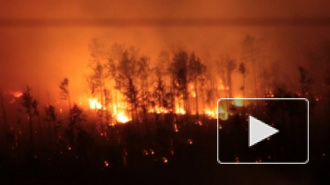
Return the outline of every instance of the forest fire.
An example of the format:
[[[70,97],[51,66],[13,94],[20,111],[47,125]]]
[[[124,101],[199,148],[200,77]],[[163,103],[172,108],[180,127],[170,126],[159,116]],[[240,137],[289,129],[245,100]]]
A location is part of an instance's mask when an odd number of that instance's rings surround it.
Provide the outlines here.
[[[118,105],[113,105],[113,112],[112,116],[115,118],[118,123],[122,123],[123,124],[129,122],[131,120],[125,113],[125,109]],[[93,98],[89,99],[89,108],[92,110],[107,110],[107,108],[102,106],[102,105],[97,99]]]
[[[240,184],[256,178],[231,178],[244,173],[244,168],[227,172],[225,168],[217,167],[215,156],[216,142],[227,136],[233,137],[220,144],[234,151],[224,156],[237,163],[247,159],[237,153],[247,151],[247,142],[243,142],[247,135],[249,115],[255,114],[271,121],[272,126],[297,131],[293,119],[300,117],[300,113],[306,111],[296,106],[273,103],[269,101],[260,104],[252,102],[245,97],[265,98],[307,98],[310,102],[310,117],[312,134],[311,145],[318,146],[326,142],[329,127],[327,115],[330,103],[330,76],[329,70],[330,40],[314,49],[317,42],[308,34],[292,34],[294,20],[285,21],[285,10],[294,7],[292,3],[276,13],[283,15],[283,20],[269,19],[263,14],[261,21],[257,17],[248,23],[247,29],[239,24],[248,20],[250,8],[243,8],[244,2],[235,2],[232,7],[236,10],[210,12],[205,10],[209,7],[198,1],[189,6],[187,1],[177,4],[143,2],[129,6],[123,1],[120,6],[103,6],[101,10],[111,7],[116,8],[102,13],[97,8],[101,2],[95,3],[83,1],[83,5],[76,6],[73,10],[63,9],[60,16],[54,10],[38,15],[38,4],[30,8],[17,4],[23,10],[19,11],[5,10],[0,24],[2,35],[1,62],[5,64],[0,70],[2,80],[0,88],[0,152],[3,177],[13,174],[16,178],[8,177],[0,180],[16,180],[22,174],[31,183],[39,177],[56,179],[71,178],[78,184],[96,184],[98,178],[100,184],[158,183],[153,179],[161,179],[163,184],[178,182],[211,184],[236,181],[232,184]],[[258,156],[252,161],[258,163],[275,159],[286,159],[284,154],[292,154],[284,148],[277,153]],[[329,162],[329,150],[321,148],[314,156],[322,157],[320,163]],[[282,171],[275,170],[275,176],[265,174],[274,170],[251,171],[266,177],[277,178]],[[311,165],[308,171],[318,175],[309,179],[317,179],[327,170],[312,171],[322,165]],[[226,20],[227,12],[233,18],[232,12],[240,12],[245,16],[237,21]],[[283,179],[292,184],[291,179],[303,174],[300,169],[288,180],[289,168]],[[286,23],[279,32],[271,28],[272,20],[277,24]],[[282,147],[282,143],[272,138],[264,143]],[[284,141],[299,139],[281,131],[286,137]],[[306,16],[295,9],[290,15]],[[264,25],[261,31],[253,26],[260,22]],[[282,106],[292,110],[293,116],[282,110]],[[80,7],[84,10],[93,9],[76,16],[74,12],[80,12]],[[251,148],[257,154],[262,151],[261,147]],[[142,5],[143,12],[134,11],[135,7]],[[49,6],[44,3],[40,10],[48,10]],[[14,15],[16,11],[21,14],[9,18],[5,14]],[[218,6],[210,5],[211,8],[224,7],[229,3]],[[29,9],[33,10],[33,16],[24,12]],[[309,30],[311,25],[307,25],[300,30]],[[17,6],[12,3],[1,3],[7,6]],[[144,7],[148,4],[158,4],[154,7]],[[31,88],[21,89],[25,85],[31,85]],[[174,7],[168,12],[164,7]],[[233,30],[225,26],[235,25]],[[263,8],[268,15],[274,14]],[[210,178],[209,174],[220,174]],[[197,16],[196,22],[190,15]],[[177,7],[188,7],[183,10]],[[71,17],[66,18],[63,12]],[[317,8],[312,6],[311,12]],[[317,157],[310,161],[316,162]],[[301,26],[304,21],[298,21]],[[291,29],[285,29],[288,24]],[[287,122],[281,122],[282,117]]]

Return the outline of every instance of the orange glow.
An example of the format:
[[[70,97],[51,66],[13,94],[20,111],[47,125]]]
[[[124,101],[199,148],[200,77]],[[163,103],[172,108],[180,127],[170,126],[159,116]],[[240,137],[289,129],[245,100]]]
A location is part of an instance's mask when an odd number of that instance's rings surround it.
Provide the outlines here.
[[[234,100],[233,99],[232,104],[238,107],[242,107],[243,105],[243,100]]]
[[[126,107],[125,107],[123,103],[118,103],[118,105],[113,105],[113,112],[112,116],[115,117],[118,123],[126,123],[130,121],[131,119],[130,117],[125,114]],[[98,100],[94,98],[90,98],[89,101],[89,105],[90,109],[95,110],[101,110],[99,109],[107,110],[107,108],[106,107],[102,107],[102,105]],[[115,123],[110,124],[113,126],[114,124]]]
[[[108,167],[109,165],[108,161],[105,160],[104,163],[105,167]]]
[[[130,119],[126,116],[124,112],[118,112],[116,115],[116,120],[120,123],[126,123],[130,121],[132,119]]]
[[[132,120],[130,117],[125,114],[125,109],[127,108],[124,103],[118,103],[118,104],[113,106],[113,115],[111,116],[115,117],[118,123],[123,123],[123,124],[128,122]]]
[[[23,92],[21,91],[14,91],[9,93],[16,98],[18,98],[22,96],[23,94]]]
[[[238,107],[242,107],[247,104],[247,102],[239,98],[242,98],[240,96],[236,96],[234,97],[238,99],[232,101],[232,105],[234,105]]]
[[[178,105],[176,105],[175,112],[175,113],[184,115],[185,113],[186,115],[186,111]]]
[[[168,110],[166,108],[162,107],[160,107],[156,106],[156,107],[149,109],[149,111],[147,112],[151,113],[155,113],[159,114],[164,113],[168,113]]]
[[[96,99],[94,97],[93,99],[89,99],[90,110],[91,109],[96,110],[97,109],[101,109],[102,107],[101,103]]]
[[[217,110],[213,110],[207,109],[204,111],[205,114],[212,118],[217,118],[216,111]]]
[[[175,132],[179,132],[178,126],[175,122],[173,126],[174,128],[174,130]]]
[[[228,118],[228,113],[225,109],[220,106],[218,112],[219,110],[218,115],[219,113],[219,119],[223,120],[227,120]]]
[[[166,157],[162,157],[163,164],[164,163],[168,163],[168,159]]]

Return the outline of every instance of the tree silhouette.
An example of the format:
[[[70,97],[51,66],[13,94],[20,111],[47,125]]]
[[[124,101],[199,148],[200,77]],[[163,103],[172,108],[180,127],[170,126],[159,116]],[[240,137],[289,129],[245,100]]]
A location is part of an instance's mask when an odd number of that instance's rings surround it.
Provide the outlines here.
[[[57,120],[57,116],[55,112],[55,107],[53,105],[49,105],[44,108],[46,116],[46,118],[45,119],[48,124],[49,129],[50,133],[49,134],[49,138],[52,144],[53,141],[54,132],[57,140],[58,136],[58,131],[57,129],[58,125]]]
[[[257,80],[257,71],[256,67],[257,57],[259,53],[257,46],[257,42],[256,38],[250,35],[246,35],[245,39],[243,41],[243,45],[242,43],[243,49],[243,61],[250,62],[251,62],[252,66],[253,79],[255,88],[255,96],[258,97],[258,88],[259,88]]]
[[[2,114],[4,126],[5,130],[8,131],[9,127],[7,119],[7,116],[4,104],[3,95],[2,89],[0,89],[0,103]]]
[[[196,113],[197,117],[199,117],[199,110],[198,99],[199,95],[198,90],[199,90],[199,86],[198,82],[201,81],[206,70],[206,65],[205,65],[202,63],[200,58],[195,55],[195,53],[191,53],[188,62],[188,75],[187,73],[188,82],[193,82],[195,90],[195,95]]]
[[[61,91],[61,95],[60,93],[61,99],[66,100],[68,100],[69,106],[69,111],[71,108],[71,99],[69,91],[69,80],[68,78],[64,78],[62,82],[61,82],[59,87]]]
[[[157,106],[158,108],[162,108],[167,110],[172,107],[169,106],[169,99],[167,99],[166,95],[167,93],[165,84],[161,74],[158,68],[157,67],[155,68],[156,74],[156,85],[154,88],[153,92],[153,96],[155,100],[153,102],[154,106]]]
[[[242,90],[242,95],[244,99],[245,96],[245,80],[247,69],[246,70],[246,65],[244,63],[240,63],[239,68],[239,72],[241,73],[242,77],[242,85],[240,89]]]
[[[185,109],[188,113],[191,112],[187,109],[189,108],[187,98],[188,100],[188,81],[187,77],[188,69],[188,53],[185,51],[181,50],[175,53],[174,54],[174,58],[173,56],[172,62],[169,67],[169,71],[172,77],[172,84],[175,94],[178,98],[183,100]]]
[[[27,86],[21,98],[21,104],[25,109],[25,111],[28,117],[29,123],[30,138],[31,154],[33,155],[34,150],[33,139],[33,121],[32,121],[34,117],[39,115],[38,107],[38,103],[37,100],[32,97],[31,92],[31,88],[28,86]]]
[[[310,90],[313,83],[314,82],[310,75],[310,74],[306,69],[301,66],[299,66],[298,69],[300,74],[300,78],[299,80],[301,87],[301,96],[307,98],[309,101],[309,105],[311,113],[311,115],[315,115],[314,114],[313,110],[317,104],[317,101],[315,96],[313,92]]]
[[[140,95],[139,97],[140,101],[138,101],[139,105],[140,106],[142,110],[143,120],[145,124],[147,131],[148,132],[149,132],[148,117],[147,112],[148,114],[148,110],[150,107],[151,98],[150,100],[151,94],[151,92],[149,92],[149,77],[151,72],[152,74],[152,70],[150,67],[149,62],[149,58],[142,56],[137,62],[138,67],[137,72],[137,76],[139,80],[140,88]]]
[[[309,72],[305,71],[307,70],[301,66],[298,67],[298,68],[300,75],[300,79],[301,91],[302,95],[308,95],[308,93],[310,89],[310,87],[313,82],[313,81],[310,76]]]
[[[134,121],[137,117],[138,109],[140,102],[138,84],[139,76],[141,71],[140,67],[142,66],[136,58],[136,52],[133,47],[129,50],[125,49],[121,54],[121,57],[117,64],[115,65],[113,70],[111,70],[115,73],[113,74],[115,82],[115,88],[119,90],[124,96],[126,101],[129,105],[128,109],[131,113],[131,116]]]
[[[232,76],[231,78],[232,73],[235,69],[237,65],[235,61],[233,59],[229,59],[226,61],[227,75],[227,79],[229,88],[228,92],[229,90],[229,97],[232,98],[233,98],[233,92],[232,94],[233,90],[232,87],[233,87],[232,82]]]
[[[102,124],[104,122],[104,118],[107,125],[110,121],[109,105],[111,101],[111,95],[110,91],[106,86],[106,82],[109,76],[110,76],[108,72],[106,64],[102,64],[98,61],[95,65],[91,66],[92,72],[92,74],[88,77],[87,81],[88,81],[91,92],[93,98],[99,100],[101,104],[101,109],[98,110],[98,114],[99,118]]]
[[[83,114],[83,110],[77,105],[75,103],[74,105],[70,111],[71,119],[67,130],[66,131],[66,135],[68,139],[70,146],[74,146],[75,144],[75,132],[78,128],[78,131],[81,127],[81,123],[86,121],[86,116],[87,115]]]
[[[109,65],[107,61],[108,57],[108,52],[102,43],[96,39],[95,39],[89,44],[90,60],[89,66],[91,70],[91,74],[87,78],[90,90],[93,98],[100,102],[101,108],[97,110],[99,120],[101,124],[100,125],[102,129],[111,122],[111,116],[109,108],[111,101],[111,92],[107,85],[108,79],[111,75],[110,74]]]

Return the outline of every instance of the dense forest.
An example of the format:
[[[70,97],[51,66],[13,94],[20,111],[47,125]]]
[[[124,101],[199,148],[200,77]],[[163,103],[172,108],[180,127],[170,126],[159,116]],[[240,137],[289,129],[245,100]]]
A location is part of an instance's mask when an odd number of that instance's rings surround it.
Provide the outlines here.
[[[87,104],[77,101],[79,95],[73,94],[71,80],[63,75],[63,80],[51,85],[57,87],[57,98],[49,98],[49,91],[46,100],[41,102],[38,89],[33,89],[29,85],[18,91],[4,89],[0,90],[1,130],[0,162],[3,181],[19,182],[16,176],[31,182],[43,182],[49,178],[56,182],[63,178],[70,182],[101,183],[105,179],[112,182],[122,182],[131,183],[140,182],[153,183],[153,178],[166,184],[178,180],[182,183],[195,182],[207,184],[221,180],[229,181],[226,170],[218,166],[216,159],[216,129],[235,131],[237,121],[246,119],[250,113],[262,110],[258,105],[248,103],[243,100],[235,100],[217,107],[218,98],[308,98],[310,107],[311,149],[311,161],[306,172],[296,167],[290,167],[284,172],[276,168],[271,171],[286,179],[303,180],[324,180],[328,174],[324,166],[329,163],[329,148],[322,145],[329,140],[329,117],[328,113],[330,102],[330,41],[323,41],[317,50],[310,51],[306,56],[312,65],[297,65],[291,75],[296,75],[293,87],[277,78],[281,73],[281,69],[276,67],[276,62],[267,62],[267,52],[263,51],[262,40],[247,34],[240,47],[241,51],[239,56],[231,56],[227,54],[216,60],[210,60],[194,51],[179,47],[161,52],[155,62],[146,54],[142,54],[137,48],[116,43],[109,46],[94,38],[88,46],[90,55],[88,69],[89,73],[84,77],[89,97],[83,101]],[[229,172],[244,171],[245,167],[231,168]],[[292,177],[282,175],[289,170],[294,170]],[[267,159],[260,156],[255,162]],[[222,121],[217,129],[217,118]],[[238,158],[234,155],[228,157],[233,159]],[[274,112],[271,106],[267,111]]]

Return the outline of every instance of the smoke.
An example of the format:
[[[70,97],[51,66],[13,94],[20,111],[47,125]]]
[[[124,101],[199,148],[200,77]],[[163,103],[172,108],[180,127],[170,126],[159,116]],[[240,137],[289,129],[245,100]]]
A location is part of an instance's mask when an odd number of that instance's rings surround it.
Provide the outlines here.
[[[177,47],[196,52],[208,66],[211,73],[217,73],[215,62],[225,56],[230,56],[239,64],[242,60],[242,42],[248,33],[260,41],[263,51],[257,62],[259,72],[264,71],[263,76],[257,75],[267,84],[284,84],[293,89],[299,88],[297,83],[299,76],[297,69],[299,65],[309,68],[311,64],[304,53],[315,48],[324,40],[329,39],[329,14],[328,10],[329,2],[319,1],[264,1],[258,0],[222,2],[216,1],[154,1],[150,0],[136,1],[90,1],[84,0],[71,2],[62,0],[55,3],[48,1],[20,1],[0,2],[0,80],[0,87],[9,90],[22,89],[27,83],[34,89],[40,91],[40,97],[45,97],[48,91],[51,95],[52,99],[57,100],[59,92],[58,84],[65,77],[70,78],[70,86],[75,100],[87,93],[86,75],[88,74],[88,62],[90,58],[88,51],[88,45],[93,38],[97,38],[107,45],[117,42],[138,48],[142,54],[149,56],[155,66],[159,53],[164,50],[171,51]],[[235,70],[233,79],[235,91],[239,92],[240,82],[240,73]],[[247,78],[247,87],[254,89],[250,73]],[[251,63],[248,67],[251,72]]]

